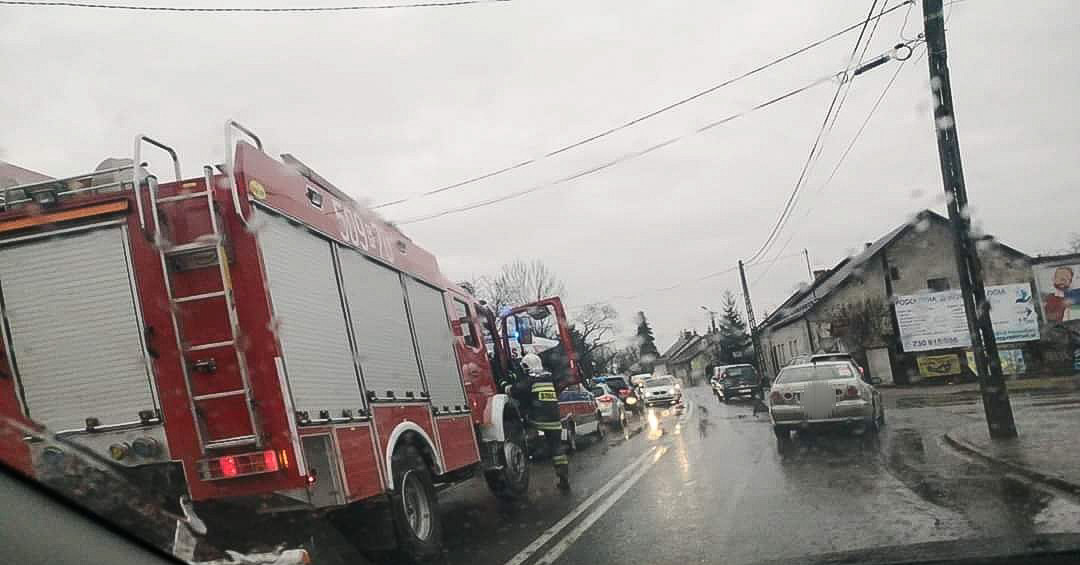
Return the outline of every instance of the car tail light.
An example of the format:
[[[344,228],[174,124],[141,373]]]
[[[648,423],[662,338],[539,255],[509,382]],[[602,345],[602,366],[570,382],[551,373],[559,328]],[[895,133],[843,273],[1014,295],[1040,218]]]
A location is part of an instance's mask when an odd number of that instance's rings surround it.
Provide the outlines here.
[[[773,405],[794,405],[799,403],[799,393],[795,392],[773,390],[770,394],[770,400]]]
[[[607,396],[600,396],[602,397],[597,397],[596,400],[598,403],[607,404],[613,402],[612,398],[611,398]]]
[[[257,452],[226,456],[199,461],[199,475],[204,480],[212,480],[225,479],[258,474],[275,472],[283,467],[276,451],[270,450]]]
[[[857,387],[853,385],[849,385],[846,389],[844,395],[844,399],[856,399],[860,398],[860,393]]]

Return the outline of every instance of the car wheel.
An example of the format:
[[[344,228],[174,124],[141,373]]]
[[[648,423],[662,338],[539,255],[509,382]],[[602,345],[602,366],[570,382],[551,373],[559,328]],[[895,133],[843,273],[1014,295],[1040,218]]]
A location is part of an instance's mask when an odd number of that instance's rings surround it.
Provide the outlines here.
[[[517,421],[508,421],[505,425],[506,440],[503,444],[499,462],[502,468],[485,472],[485,479],[491,491],[496,497],[507,500],[519,499],[527,493],[529,482],[529,461],[524,429]]]
[[[593,434],[598,441],[603,439],[606,434],[606,429],[598,412],[597,414],[597,423],[596,430]]]
[[[576,429],[575,425],[571,422],[568,426],[567,431],[567,452],[573,452],[577,451],[577,446]]]
[[[442,529],[437,497],[430,473],[423,458],[415,447],[408,445],[396,450],[392,459],[392,466],[395,490],[391,496],[393,520],[398,542],[398,554],[407,561],[426,561],[441,555]]]
[[[885,411],[884,406],[879,406],[879,411],[878,426],[882,427],[886,424]]]
[[[867,427],[869,432],[874,434],[878,433],[880,429],[881,421],[879,414],[879,406],[875,404],[872,414],[873,414],[868,426]]]
[[[774,426],[773,430],[776,437],[778,441],[783,442],[788,442],[791,438],[791,434],[790,429],[780,426]]]

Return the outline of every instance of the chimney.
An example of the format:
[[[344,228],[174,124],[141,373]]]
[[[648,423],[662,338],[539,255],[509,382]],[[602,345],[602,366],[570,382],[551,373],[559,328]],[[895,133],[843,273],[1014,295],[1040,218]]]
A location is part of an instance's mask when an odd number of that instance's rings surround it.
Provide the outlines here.
[[[819,280],[828,274],[828,270],[826,269],[813,270],[814,282],[820,281]]]

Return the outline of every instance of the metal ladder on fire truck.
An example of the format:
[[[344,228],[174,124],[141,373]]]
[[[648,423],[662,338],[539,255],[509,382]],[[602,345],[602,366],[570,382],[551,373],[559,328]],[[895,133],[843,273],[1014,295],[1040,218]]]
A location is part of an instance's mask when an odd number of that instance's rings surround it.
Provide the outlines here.
[[[145,175],[141,166],[136,166],[134,187],[139,187],[144,179],[147,183],[153,227],[153,239],[160,256],[171,319],[181,357],[181,367],[201,449],[205,451],[249,445],[258,449],[262,441],[254,406],[248,368],[244,354],[239,345],[238,320],[222,223],[213,195],[213,168],[204,166],[204,185],[202,190],[178,193],[171,196],[159,197],[157,179],[151,175]],[[183,323],[178,312],[182,304],[200,301],[210,301],[222,297],[226,311],[229,330],[228,340],[209,343],[190,344],[185,337]],[[213,367],[197,366],[188,360],[187,354],[194,352],[230,348],[235,356],[241,383],[240,388],[195,395],[191,372],[209,369],[212,373]],[[195,237],[192,241],[180,243],[173,242],[163,237],[158,205],[196,199],[201,199],[205,202],[210,221],[210,232]],[[231,396],[243,396],[251,433],[210,439],[207,428],[207,412],[201,405],[208,401]],[[195,255],[209,257],[204,266],[217,264],[221,282],[220,290],[183,296],[174,295],[175,262],[178,257]],[[173,161],[177,184],[181,181],[180,167],[175,150],[147,136],[141,135],[135,139],[134,162],[141,165],[141,148],[144,143],[154,146],[168,153]],[[145,233],[146,225],[143,214],[141,195],[135,193],[140,225]],[[243,130],[253,138],[261,150],[261,142],[251,133]],[[231,165],[226,173],[231,174]]]

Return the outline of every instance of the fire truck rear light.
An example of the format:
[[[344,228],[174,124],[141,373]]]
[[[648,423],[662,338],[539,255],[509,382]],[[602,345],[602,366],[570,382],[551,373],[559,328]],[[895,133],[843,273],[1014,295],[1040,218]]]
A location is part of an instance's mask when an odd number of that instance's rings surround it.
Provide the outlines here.
[[[237,476],[238,472],[236,460],[234,456],[227,456],[222,458],[221,457],[219,464],[223,477],[230,478]]]
[[[264,464],[265,467],[268,472],[277,471],[279,467],[277,455],[273,450],[263,452]]]
[[[284,450],[279,453],[273,450],[266,450],[257,452],[219,457],[200,461],[199,466],[200,477],[204,480],[215,480],[232,478],[258,474],[275,472],[287,467],[287,456]]]

